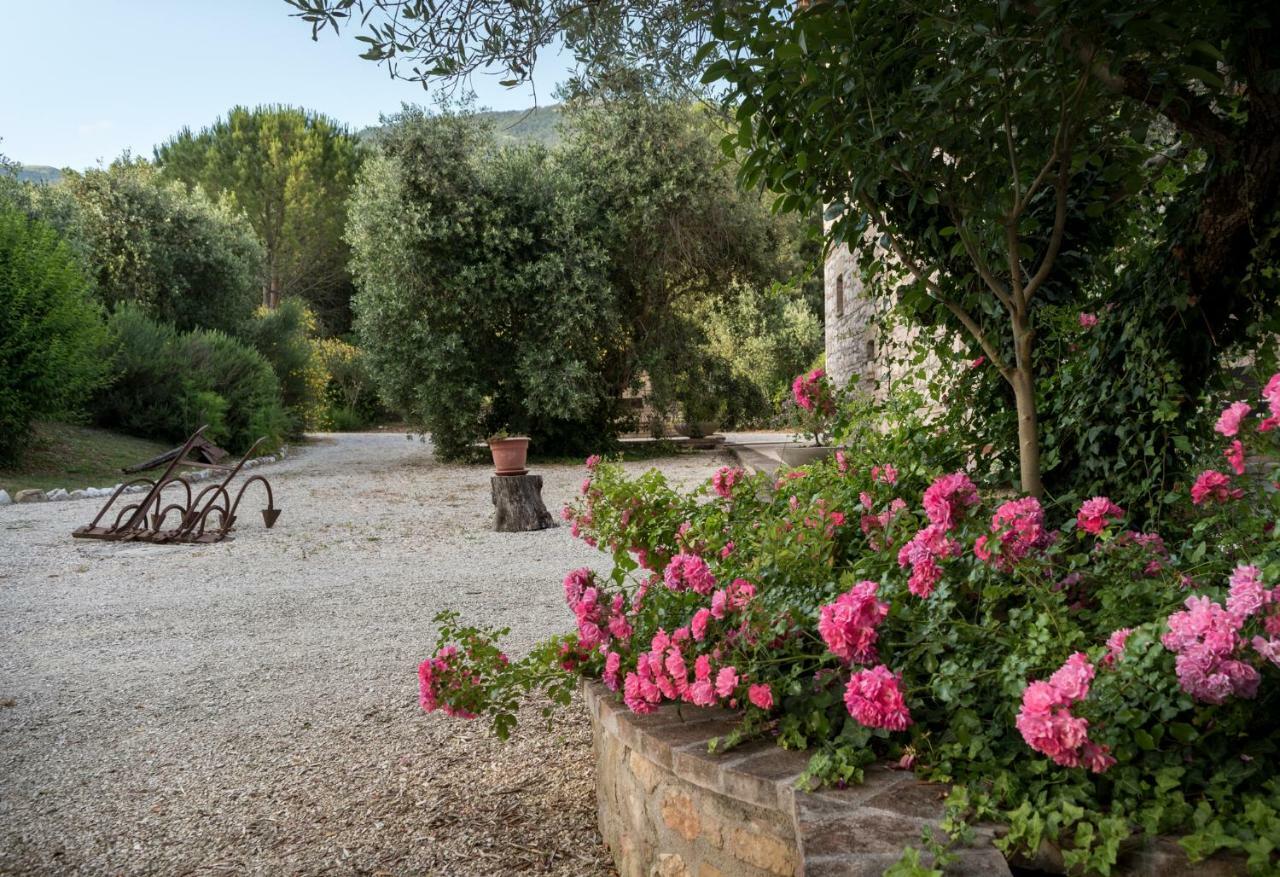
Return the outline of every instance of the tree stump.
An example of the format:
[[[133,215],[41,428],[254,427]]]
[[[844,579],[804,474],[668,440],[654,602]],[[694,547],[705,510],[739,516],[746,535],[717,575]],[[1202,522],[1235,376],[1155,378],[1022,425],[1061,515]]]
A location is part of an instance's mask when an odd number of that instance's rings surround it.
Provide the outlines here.
[[[516,476],[491,476],[491,496],[496,509],[494,529],[500,532],[519,532],[545,529],[556,526],[552,516],[546,508],[541,496],[543,481],[542,476],[525,474]]]

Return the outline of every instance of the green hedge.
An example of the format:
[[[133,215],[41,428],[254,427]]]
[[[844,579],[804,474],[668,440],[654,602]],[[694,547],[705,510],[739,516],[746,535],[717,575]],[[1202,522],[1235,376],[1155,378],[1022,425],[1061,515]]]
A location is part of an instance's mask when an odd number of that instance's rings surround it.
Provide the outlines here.
[[[92,300],[72,252],[49,226],[30,219],[12,207],[0,204],[0,464],[14,463],[30,437],[30,425],[35,417],[65,417],[76,412],[91,391],[102,382],[103,370],[99,352],[104,332],[100,307]]]

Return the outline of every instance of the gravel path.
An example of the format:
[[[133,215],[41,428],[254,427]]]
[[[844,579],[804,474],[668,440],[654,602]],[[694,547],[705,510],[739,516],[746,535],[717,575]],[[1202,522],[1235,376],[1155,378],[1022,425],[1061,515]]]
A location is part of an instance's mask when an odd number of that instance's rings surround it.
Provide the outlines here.
[[[0,507],[0,873],[312,874],[317,873],[484,875],[530,872],[581,875],[612,873],[595,829],[589,730],[577,705],[548,728],[531,709],[512,743],[500,744],[481,726],[418,711],[414,668],[434,639],[430,618],[441,608],[513,627],[509,650],[518,654],[540,637],[569,629],[559,580],[572,565],[605,566],[606,557],[571,539],[566,528],[527,534],[492,533],[486,469],[437,464],[426,446],[393,434],[328,436],[268,470],[283,514],[271,532],[249,511],[235,540],[212,546],[156,546],[72,540],[68,533],[96,512],[96,500]],[[557,512],[582,480],[581,467],[543,467],[547,507]],[[703,479],[724,460],[706,452],[657,462],[676,483]]]

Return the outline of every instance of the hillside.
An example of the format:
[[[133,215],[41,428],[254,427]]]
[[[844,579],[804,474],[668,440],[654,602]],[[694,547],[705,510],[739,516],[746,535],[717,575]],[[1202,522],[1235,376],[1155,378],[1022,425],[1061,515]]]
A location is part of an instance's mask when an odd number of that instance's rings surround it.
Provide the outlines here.
[[[475,113],[476,117],[492,123],[496,140],[501,144],[537,143],[549,147],[555,146],[561,140],[558,125],[561,115],[559,104],[524,110],[500,111],[486,111]],[[366,140],[373,140],[381,129],[376,126],[362,130],[359,136]]]
[[[61,171],[55,167],[49,166],[19,164],[16,175],[17,179],[24,182],[45,183],[57,182],[61,175]]]

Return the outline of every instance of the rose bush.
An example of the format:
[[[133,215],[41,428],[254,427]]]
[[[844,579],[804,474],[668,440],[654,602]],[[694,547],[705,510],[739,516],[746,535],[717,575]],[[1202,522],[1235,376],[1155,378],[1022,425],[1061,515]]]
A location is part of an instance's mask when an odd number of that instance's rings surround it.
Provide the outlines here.
[[[639,714],[670,701],[742,710],[742,722],[718,747],[769,735],[785,748],[811,750],[807,782],[857,782],[868,763],[888,759],[933,780],[953,783],[948,828],[962,842],[973,819],[1003,822],[1007,850],[1035,851],[1045,839],[1060,847],[1069,870],[1108,873],[1135,834],[1178,834],[1193,861],[1223,849],[1241,851],[1255,873],[1276,873],[1280,843],[1280,550],[1275,529],[1280,503],[1274,460],[1280,423],[1279,374],[1266,385],[1260,405],[1230,406],[1219,425],[1225,452],[1242,460],[1229,474],[1212,470],[1179,488],[1181,517],[1160,533],[1129,529],[1124,508],[1100,495],[1073,509],[1046,509],[1035,499],[980,490],[964,472],[929,469],[945,452],[886,456],[917,447],[914,434],[860,432],[866,442],[825,462],[770,478],[726,468],[692,494],[677,493],[656,471],[628,479],[619,467],[592,458],[579,499],[563,512],[575,535],[613,555],[610,576],[577,569],[564,582],[578,630],[510,663],[493,645],[493,633],[445,624],[438,652],[424,664],[423,705],[492,716],[504,734],[519,696],[538,687],[566,702],[576,673],[600,679]]]

